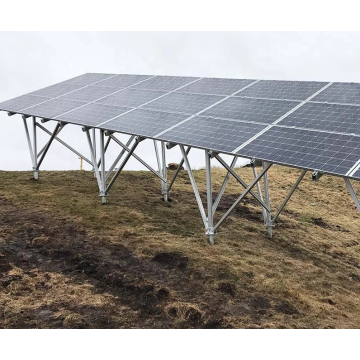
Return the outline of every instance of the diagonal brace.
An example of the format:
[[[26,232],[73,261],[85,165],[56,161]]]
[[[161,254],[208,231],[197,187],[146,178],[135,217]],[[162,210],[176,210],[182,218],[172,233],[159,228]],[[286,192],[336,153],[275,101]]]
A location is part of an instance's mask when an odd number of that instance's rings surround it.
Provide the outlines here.
[[[348,178],[344,178],[344,180],[352,198],[359,212],[360,212],[360,203],[355,191],[349,179]]]
[[[168,192],[171,189],[179,173],[184,163],[184,159],[183,157],[179,164],[179,166],[174,175],[168,187]],[[188,155],[191,149],[191,147],[189,146],[186,151],[185,154]]]
[[[228,217],[231,212],[239,203],[251,190],[257,183],[265,174],[273,164],[269,163],[264,168],[258,176],[258,177],[253,180],[248,186],[246,189],[239,197],[229,209],[222,217],[214,227],[215,232],[216,230],[224,220]]]
[[[218,155],[215,156],[215,157],[228,171],[245,189],[249,187],[248,186],[236,173],[232,168],[228,166],[224,160]],[[268,205],[256,194],[252,191],[249,191],[249,192],[261,205],[264,208],[269,212],[270,210]]]

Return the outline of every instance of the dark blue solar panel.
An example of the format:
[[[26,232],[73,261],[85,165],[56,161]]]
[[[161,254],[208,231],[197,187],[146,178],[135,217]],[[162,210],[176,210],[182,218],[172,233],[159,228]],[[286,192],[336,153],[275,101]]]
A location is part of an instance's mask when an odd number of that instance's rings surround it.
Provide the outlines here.
[[[134,86],[134,88],[141,89],[149,90],[164,91],[166,92],[173,91],[179,88],[196,80],[198,78],[190,77],[186,77],[166,76],[157,76]]]
[[[329,132],[338,132],[350,134],[360,134],[360,106],[339,105],[322,103],[314,103],[308,102],[282,120],[280,125],[292,126],[310,129],[321,130]]]
[[[136,109],[116,118],[116,119],[110,121],[103,125],[105,129],[126,133],[152,137],[174,125],[182,121],[186,118],[186,115],[153,111],[152,110]]]
[[[360,84],[354,83],[334,83],[312,99],[315,101],[324,102],[330,102],[348,104],[360,104]]]
[[[266,123],[272,123],[288,112],[299,104],[299,102],[293,101],[268,100],[260,99],[255,99],[236,97],[232,97],[212,107],[201,115],[238,120]]]
[[[260,131],[264,129],[266,125],[255,124],[249,123],[204,117],[200,116],[197,116],[181,124],[159,136],[158,138],[168,141],[192,146],[196,147],[225,152],[230,152],[238,146],[252,137]]]
[[[328,83],[318,82],[290,81],[261,80],[260,81],[241,92],[241,95],[244,96],[260,98],[273,98],[277,99],[298,100],[305,100],[322,88]]]
[[[345,175],[349,170],[360,158],[360,137],[305,130],[276,126],[275,125],[236,153],[243,156],[256,158],[268,161],[297,167],[331,173],[339,175]]]
[[[49,98],[45,97],[36,96],[28,95],[23,95],[0,103],[0,109],[6,111],[10,111],[16,112],[34,105],[39,104],[45,101],[49,100]]]
[[[106,87],[112,87],[123,88],[128,87],[145,80],[151,78],[151,76],[147,75],[138,75],[124,74],[120,74],[100,82],[96,85]]]

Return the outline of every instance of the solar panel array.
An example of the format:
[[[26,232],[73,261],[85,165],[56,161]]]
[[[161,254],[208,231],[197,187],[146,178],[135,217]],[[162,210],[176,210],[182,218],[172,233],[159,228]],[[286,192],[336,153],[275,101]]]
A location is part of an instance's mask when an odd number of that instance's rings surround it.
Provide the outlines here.
[[[85,74],[1,103],[0,110],[49,119],[147,137],[266,161],[360,179],[360,84],[293,81],[281,81],[184,77],[117,74]]]

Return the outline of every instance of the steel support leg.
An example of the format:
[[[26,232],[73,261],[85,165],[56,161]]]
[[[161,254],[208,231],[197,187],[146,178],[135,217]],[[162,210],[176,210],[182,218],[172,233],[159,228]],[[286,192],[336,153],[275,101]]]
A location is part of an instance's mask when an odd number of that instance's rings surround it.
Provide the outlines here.
[[[33,123],[33,145],[34,163],[34,179],[37,180],[38,180],[39,171],[38,170],[37,151],[37,126],[36,117],[34,116],[32,117]]]
[[[92,130],[92,145],[94,153],[95,159],[97,159],[97,155],[96,138],[96,130],[94,127]],[[93,169],[94,173],[94,177],[96,177],[95,166],[96,162],[94,162],[94,167]]]
[[[264,180],[264,186],[265,202],[267,205],[270,211],[266,213],[266,218],[265,225],[267,228],[268,234],[271,238],[272,236],[272,227],[273,225],[271,221],[271,215],[270,200],[269,193],[268,180],[268,176],[267,171],[266,171],[263,178]],[[263,162],[263,170],[265,169],[268,164],[265,162]]]
[[[195,196],[200,212],[205,228],[207,228],[207,219],[203,204],[197,187],[195,179],[192,172],[188,158],[183,145],[179,145],[181,150],[182,154],[190,180],[190,181],[192,185]]]
[[[262,192],[260,182],[257,182],[257,188],[259,196],[259,198],[263,201],[264,201]],[[257,175],[257,170],[255,165],[252,166],[252,167],[254,178],[254,179],[257,178],[258,174]],[[264,223],[265,224],[267,214],[265,209],[266,208],[262,207],[262,211],[263,215]]]
[[[206,234],[208,235],[210,244],[214,245],[214,233],[213,214],[214,216],[213,209],[212,191],[211,172],[211,158],[209,153],[206,149],[205,152],[206,174],[207,199],[207,223]]]
[[[102,204],[106,204],[106,181],[105,162],[105,153],[106,149],[104,141],[104,130],[100,130],[100,152],[101,160],[100,158],[101,164],[101,184],[100,195],[102,200]],[[98,167],[98,164],[95,165]]]
[[[162,191],[163,197],[165,202],[168,202],[168,197],[167,180],[167,176],[166,157],[166,146],[165,142],[161,142],[162,160],[162,176],[164,180],[162,182]]]
[[[27,123],[26,118],[23,117],[23,122],[26,136],[28,145],[31,158],[33,170],[34,172],[34,179],[35,177],[35,173],[37,165],[36,160],[35,161],[36,154],[34,154],[33,147],[32,143],[31,142],[29,131]]]
[[[344,178],[344,180],[352,198],[359,212],[360,212],[360,204],[359,200],[351,183],[349,179],[348,178]]]

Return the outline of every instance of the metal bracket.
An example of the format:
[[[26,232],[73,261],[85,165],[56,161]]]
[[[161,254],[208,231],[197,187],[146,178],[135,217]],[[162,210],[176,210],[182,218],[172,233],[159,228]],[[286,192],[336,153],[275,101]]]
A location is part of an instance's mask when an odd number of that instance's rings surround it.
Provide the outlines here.
[[[170,142],[166,143],[166,148],[169,150],[177,146],[179,144],[171,143],[173,142]]]
[[[313,171],[312,174],[312,180],[314,181],[318,181],[323,175],[323,173],[318,171]]]

